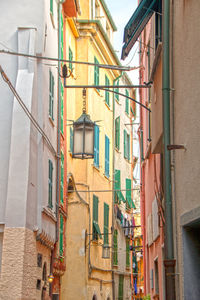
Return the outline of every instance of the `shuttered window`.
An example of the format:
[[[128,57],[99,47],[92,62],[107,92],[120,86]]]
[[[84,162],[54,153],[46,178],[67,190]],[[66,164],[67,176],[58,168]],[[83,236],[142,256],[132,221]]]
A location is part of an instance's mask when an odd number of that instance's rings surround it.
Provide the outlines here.
[[[129,116],[129,101],[128,96],[129,98],[129,93],[127,89],[125,91],[126,96],[127,96],[125,100],[125,111]]]
[[[61,94],[61,99],[60,97],[61,103],[61,125],[60,123],[61,127],[61,133],[64,134],[64,89],[63,84],[60,79]]]
[[[104,204],[104,245],[108,245],[109,243],[108,233],[109,231],[109,205],[105,203]]]
[[[99,85],[99,67],[96,65],[94,67],[94,85]],[[94,57],[94,63],[96,64],[100,64],[99,63],[96,57]]]
[[[48,207],[51,208],[53,207],[52,199],[53,183],[53,164],[51,160],[49,160],[49,164],[48,168],[49,166],[48,177]]]
[[[125,129],[124,131],[124,158],[128,159],[129,161],[130,159],[130,136],[126,131]]]
[[[98,223],[98,205],[99,201],[97,196],[93,195],[93,240],[98,240],[98,235],[101,239],[102,237]]]
[[[110,95],[109,91],[105,91],[105,101],[108,106],[110,106]],[[110,85],[110,81],[108,77],[105,75],[105,85],[109,85],[108,86]]]
[[[73,130],[71,126],[70,128],[70,151],[72,154],[73,150]]]
[[[63,241],[64,243],[63,236],[63,228],[64,230],[63,217],[61,213],[60,218],[60,230],[59,234],[60,236],[59,251],[60,256],[63,256]]]
[[[118,296],[118,300],[123,300],[123,296],[124,282],[124,276],[123,275],[119,275],[119,281]]]
[[[127,179],[126,177],[126,199],[128,206],[128,208],[131,208],[132,206],[131,190],[131,179]]]
[[[115,94],[115,98],[119,103],[119,94]],[[116,87],[114,90],[115,92],[119,93],[119,87]],[[116,84],[118,86],[119,86],[119,79]]]
[[[72,64],[73,58],[73,53],[70,47],[69,48],[69,68],[72,72],[73,68]]]
[[[120,147],[120,117],[119,117],[115,119],[115,146],[119,151]]]
[[[49,71],[49,116],[50,116],[53,121],[54,119],[54,77],[51,71]]]
[[[110,148],[109,150],[110,146],[110,142],[109,138],[105,135],[105,176],[108,177],[109,177],[109,156]]]
[[[118,231],[116,230],[114,231],[113,240],[113,263],[114,265],[118,265]]]
[[[99,126],[95,125],[94,138],[94,165],[99,168]]]
[[[50,11],[53,16],[53,0],[50,0]]]
[[[64,194],[64,155],[61,151],[61,172],[60,187],[60,200],[61,204],[63,204]]]
[[[130,251],[129,240],[127,237],[126,242],[126,267],[130,267]]]

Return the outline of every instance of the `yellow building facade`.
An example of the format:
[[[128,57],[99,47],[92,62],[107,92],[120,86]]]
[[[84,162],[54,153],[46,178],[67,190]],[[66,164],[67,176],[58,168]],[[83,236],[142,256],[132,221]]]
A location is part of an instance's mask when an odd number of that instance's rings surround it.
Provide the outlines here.
[[[97,88],[86,88],[86,112],[90,117],[92,121],[96,122],[94,145],[95,152],[94,159],[82,160],[72,157],[73,135],[72,121],[76,120],[82,115],[83,105],[82,88],[66,88],[67,125],[67,165],[68,179],[66,239],[66,271],[62,278],[61,285],[61,299],[73,300],[78,299],[112,299],[113,283],[112,260],[112,231],[111,233],[113,210],[113,141],[114,137],[113,130],[114,117],[113,112],[113,94]],[[74,19],[66,18],[66,34],[65,38],[66,48],[66,57],[72,61],[95,63],[91,65],[69,62],[68,67],[71,75],[66,81],[66,85],[113,85],[113,81],[120,75],[119,71],[110,69],[100,68],[101,64],[112,65],[118,65],[119,63],[111,44],[113,32],[116,28],[104,1],[98,1],[80,0],[81,15]]]

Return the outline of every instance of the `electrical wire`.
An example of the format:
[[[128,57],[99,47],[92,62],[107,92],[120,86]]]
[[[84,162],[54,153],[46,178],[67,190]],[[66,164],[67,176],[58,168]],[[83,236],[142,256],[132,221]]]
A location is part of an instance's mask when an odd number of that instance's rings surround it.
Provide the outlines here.
[[[53,152],[56,157],[58,157],[57,153],[56,151],[51,143],[51,142],[46,134],[40,126],[36,120],[30,112],[19,95],[18,94],[16,90],[13,86],[12,84],[0,65],[0,72],[3,79],[8,85],[13,94],[20,105],[30,120],[34,126],[42,136],[46,142],[52,152]]]
[[[89,193],[93,192],[91,193],[96,192],[96,193],[99,192],[113,192],[122,191],[126,191],[141,190],[138,188],[135,188],[131,189],[119,189],[103,190],[70,190],[69,188],[68,193],[77,192],[84,192]]]

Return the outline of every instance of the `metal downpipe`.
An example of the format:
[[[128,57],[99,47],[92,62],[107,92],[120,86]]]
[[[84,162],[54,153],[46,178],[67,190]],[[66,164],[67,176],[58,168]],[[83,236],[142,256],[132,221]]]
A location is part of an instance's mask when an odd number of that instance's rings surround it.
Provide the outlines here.
[[[174,254],[173,231],[172,201],[171,180],[171,161],[170,152],[167,148],[167,145],[170,145],[170,66],[170,55],[169,57],[170,49],[170,0],[164,0],[163,31],[163,80],[162,84],[163,106],[163,118],[164,156],[164,187],[165,209],[165,221],[166,219],[165,228],[165,259],[164,263],[165,267],[166,294],[166,300],[176,300],[175,291],[175,265]]]

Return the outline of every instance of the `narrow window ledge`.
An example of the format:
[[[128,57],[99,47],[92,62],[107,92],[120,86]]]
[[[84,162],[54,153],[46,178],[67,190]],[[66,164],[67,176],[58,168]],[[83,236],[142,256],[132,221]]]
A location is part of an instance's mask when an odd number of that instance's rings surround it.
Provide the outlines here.
[[[55,223],[57,220],[52,210],[53,206],[52,208],[49,207],[45,208],[47,207],[43,207],[42,212],[44,214],[54,221]]]
[[[101,97],[100,89],[99,91],[98,89],[94,87],[95,92]]]
[[[99,172],[100,172],[100,166],[98,166],[94,164],[92,164],[93,168]]]
[[[55,27],[54,16],[52,12],[50,12],[50,17],[52,24],[52,25],[55,30]]]
[[[162,48],[162,44],[161,41],[158,45],[156,50],[154,59],[152,68],[149,81],[153,81],[154,79],[154,78],[157,68],[158,65],[161,57]]]

